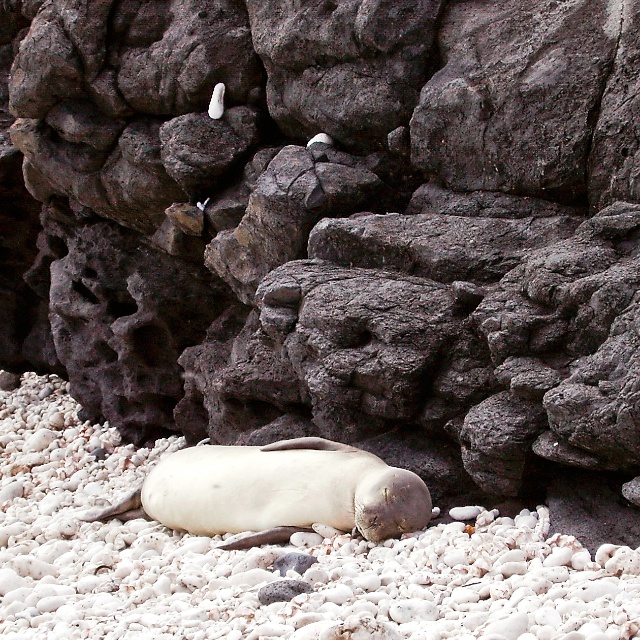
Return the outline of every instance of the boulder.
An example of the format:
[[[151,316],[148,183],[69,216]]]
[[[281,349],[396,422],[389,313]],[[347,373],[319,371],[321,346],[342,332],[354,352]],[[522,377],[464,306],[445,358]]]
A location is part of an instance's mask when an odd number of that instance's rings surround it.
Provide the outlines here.
[[[226,85],[225,100],[231,104],[246,103],[252,95],[260,94],[264,81],[261,65],[252,45],[252,36],[244,3],[239,0],[218,0],[211,2],[204,0],[164,0],[152,2],[124,2],[114,22],[116,35],[121,44],[118,63],[117,85],[127,103],[138,113],[153,115],[178,115],[206,111],[214,87],[219,81]]]
[[[400,215],[359,215],[348,219],[323,219],[313,230],[309,238],[308,253],[310,258],[327,260],[340,265],[384,269],[392,269],[441,282],[470,281],[480,284],[498,281],[503,275],[520,263],[531,250],[572,235],[579,223],[578,219],[565,216],[549,217],[531,217],[512,220],[486,217],[466,217],[438,212],[430,214]]]
[[[252,305],[255,291],[262,278],[274,268],[296,258],[304,257],[308,236],[313,226],[324,216],[347,215],[363,208],[384,206],[385,199],[389,196],[389,189],[376,175],[367,168],[363,160],[334,150],[326,145],[313,145],[322,149],[307,149],[295,146],[287,146],[278,153],[258,179],[249,199],[245,215],[235,229],[222,231],[213,239],[206,252],[205,264],[228,283],[242,302]]]
[[[439,179],[455,191],[489,190],[570,202],[585,196],[588,158],[597,112],[619,39],[622,5],[614,9],[586,0],[570,4],[547,0],[509,0],[505,2],[474,1],[449,3],[443,15],[438,37],[443,66],[424,85],[410,123],[412,164],[417,168]]]
[[[66,245],[66,252],[51,262],[50,316],[56,352],[67,371],[72,395],[82,404],[84,418],[95,421],[105,419],[118,428],[126,439],[141,444],[176,429],[172,416],[173,408],[183,395],[181,371],[177,363],[180,352],[203,339],[208,324],[227,306],[226,290],[201,267],[190,266],[151,249],[141,242],[139,234],[92,217],[80,224],[69,213],[66,222],[62,218],[45,220],[45,230]]]
[[[267,70],[267,101],[270,114],[286,134],[301,142],[323,131],[351,150],[364,151],[387,145],[387,135],[398,127],[407,124],[425,76],[431,64],[430,54],[442,2],[438,0],[349,0],[322,4],[289,0],[248,0],[247,5],[254,45]]]
[[[223,118],[215,120],[203,113],[192,113],[175,118],[163,124],[160,129],[161,155],[164,166],[170,176],[189,194],[194,195],[214,191],[220,184],[225,174],[238,165],[241,160],[248,154],[249,148],[258,141],[257,112],[247,107],[236,107],[225,111]]]

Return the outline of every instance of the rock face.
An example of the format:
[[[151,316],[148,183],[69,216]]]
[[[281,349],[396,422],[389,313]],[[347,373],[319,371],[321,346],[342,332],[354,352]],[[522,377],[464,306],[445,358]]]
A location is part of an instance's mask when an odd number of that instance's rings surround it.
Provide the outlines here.
[[[548,484],[561,514],[558,489],[577,466],[587,473],[613,472],[627,499],[636,505],[640,467],[639,358],[640,212],[637,119],[640,54],[638,2],[472,1],[356,0],[316,3],[305,0],[75,1],[0,3],[0,366],[16,373],[31,368],[65,374],[88,419],[108,419],[137,444],[172,430],[226,444],[263,444],[279,439],[314,434],[357,444],[425,477],[436,500],[487,493],[504,496],[530,495]],[[226,86],[224,114],[214,121],[206,110],[217,83]],[[305,144],[320,132],[324,141]]]

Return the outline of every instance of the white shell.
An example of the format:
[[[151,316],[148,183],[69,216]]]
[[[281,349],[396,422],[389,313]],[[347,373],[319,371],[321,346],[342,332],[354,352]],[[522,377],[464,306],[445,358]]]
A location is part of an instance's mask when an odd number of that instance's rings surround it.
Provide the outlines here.
[[[308,149],[312,145],[316,143],[320,143],[333,146],[334,142],[332,138],[328,134],[324,133],[319,133],[313,137],[309,140],[306,146]]]
[[[224,112],[224,101],[225,87],[224,83],[219,83],[215,85],[210,102],[208,110],[208,115],[213,119],[220,119]]]

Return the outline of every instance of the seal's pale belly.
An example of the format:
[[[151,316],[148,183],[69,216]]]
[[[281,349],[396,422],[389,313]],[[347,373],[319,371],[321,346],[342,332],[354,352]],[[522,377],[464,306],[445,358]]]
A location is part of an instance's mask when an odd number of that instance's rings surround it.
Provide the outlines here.
[[[145,481],[142,492],[142,503],[146,513],[170,528],[186,530],[199,535],[209,535],[266,529],[279,526],[309,526],[314,523],[324,523],[343,530],[350,530],[355,526],[354,511],[354,489],[358,477],[370,470],[378,459],[364,452],[340,452],[308,449],[281,451],[261,451],[259,447],[200,446],[178,451],[159,463],[151,472]]]

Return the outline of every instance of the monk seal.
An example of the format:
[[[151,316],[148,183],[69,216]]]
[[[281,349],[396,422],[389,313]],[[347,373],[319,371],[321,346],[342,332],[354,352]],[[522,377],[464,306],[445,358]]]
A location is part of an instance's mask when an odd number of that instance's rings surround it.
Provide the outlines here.
[[[143,512],[167,527],[205,536],[261,530],[280,531],[281,537],[292,532],[287,527],[296,530],[318,524],[328,525],[343,532],[357,528],[365,539],[375,542],[424,528],[432,516],[431,494],[424,481],[413,472],[389,466],[375,455],[353,447],[321,438],[307,437],[280,441],[263,447],[206,445],[180,450],[159,461],[144,481],[140,495]],[[82,518],[89,521],[112,517],[136,506],[135,493],[130,499],[95,517]],[[259,541],[271,541],[267,531]]]

